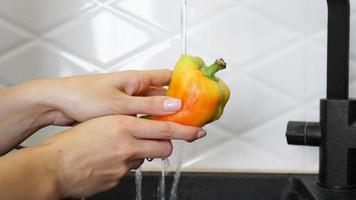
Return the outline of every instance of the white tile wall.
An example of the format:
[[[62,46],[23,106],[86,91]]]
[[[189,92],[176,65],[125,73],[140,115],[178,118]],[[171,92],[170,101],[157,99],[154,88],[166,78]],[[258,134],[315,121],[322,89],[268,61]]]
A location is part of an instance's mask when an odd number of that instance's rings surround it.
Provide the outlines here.
[[[224,57],[229,64],[227,70],[219,74],[231,86],[232,96],[224,116],[220,121],[207,126],[208,136],[202,140],[192,144],[184,144],[186,151],[183,163],[184,169],[208,170],[260,171],[307,172],[318,171],[318,153],[316,148],[288,146],[284,137],[287,120],[318,120],[318,99],[325,95],[326,51],[326,25],[327,19],[326,0],[188,0],[188,53],[201,56],[210,62],[217,57]],[[132,69],[172,68],[180,54],[180,0],[0,0],[0,87],[12,85],[28,80],[41,78]],[[350,93],[356,97],[356,37],[354,37],[356,28],[356,0],[351,0],[352,8],[351,67],[351,78]],[[51,127],[43,130],[26,141],[26,145],[37,144],[48,135],[63,130]],[[181,145],[177,145],[171,163],[176,164]],[[146,169],[159,167],[159,160],[145,165]]]

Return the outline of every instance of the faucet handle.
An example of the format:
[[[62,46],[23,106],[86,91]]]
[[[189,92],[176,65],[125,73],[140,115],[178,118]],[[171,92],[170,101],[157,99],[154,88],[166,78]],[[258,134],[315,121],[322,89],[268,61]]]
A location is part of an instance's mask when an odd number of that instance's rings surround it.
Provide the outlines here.
[[[289,121],[288,124],[286,134],[288,144],[301,145],[315,146],[319,146],[321,141],[321,131],[320,124],[315,122],[305,122]]]

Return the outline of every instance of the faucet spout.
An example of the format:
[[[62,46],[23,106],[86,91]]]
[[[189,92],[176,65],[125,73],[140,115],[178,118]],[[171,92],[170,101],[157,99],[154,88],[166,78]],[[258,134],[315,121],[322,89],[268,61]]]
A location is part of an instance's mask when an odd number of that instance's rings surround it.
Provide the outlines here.
[[[349,85],[349,54],[350,32],[350,4],[349,0],[327,0],[328,6],[328,33],[327,74],[327,99],[348,99]]]

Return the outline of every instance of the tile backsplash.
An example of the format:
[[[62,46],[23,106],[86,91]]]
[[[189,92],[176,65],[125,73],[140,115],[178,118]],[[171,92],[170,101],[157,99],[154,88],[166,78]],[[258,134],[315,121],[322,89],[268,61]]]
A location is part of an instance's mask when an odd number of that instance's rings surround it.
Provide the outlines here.
[[[174,166],[184,149],[183,168],[189,170],[220,170],[282,172],[315,172],[318,168],[318,148],[288,146],[285,137],[287,120],[311,120],[318,121],[318,100],[325,95],[326,69],[326,39],[327,9],[326,0],[188,0],[188,54],[198,55],[211,62],[217,57],[224,57],[228,64],[228,69],[219,74],[232,89],[231,99],[221,120],[207,126],[208,136],[200,141],[192,144],[176,143],[171,161]],[[180,12],[181,0],[0,0],[0,87],[10,86],[25,81],[35,79],[117,71],[131,69],[141,70],[159,68],[172,68],[179,57],[181,49],[180,32]],[[356,98],[356,72],[355,68],[356,48],[356,0],[351,0],[352,14],[350,93]],[[26,141],[25,145],[35,145],[44,138],[61,130],[57,127],[49,127],[40,131]],[[160,161],[145,164],[144,169],[160,168]]]

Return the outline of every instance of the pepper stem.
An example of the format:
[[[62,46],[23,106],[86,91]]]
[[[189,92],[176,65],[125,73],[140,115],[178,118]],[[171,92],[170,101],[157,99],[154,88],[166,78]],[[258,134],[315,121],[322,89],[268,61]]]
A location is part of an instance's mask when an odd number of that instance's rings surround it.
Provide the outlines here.
[[[226,64],[224,60],[221,58],[220,58],[216,60],[213,64],[208,67],[205,67],[200,70],[204,73],[204,75],[211,79],[214,78],[215,73],[226,68]]]

